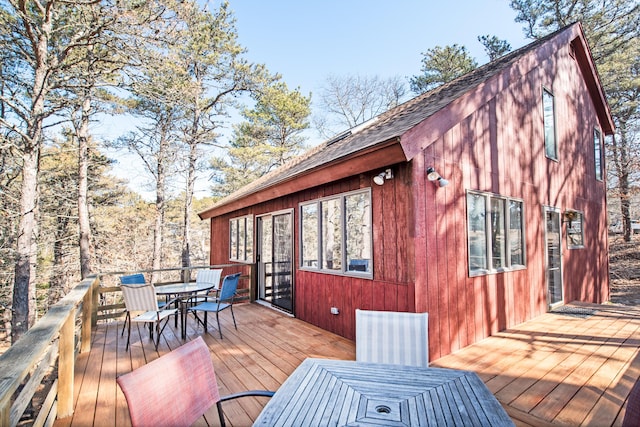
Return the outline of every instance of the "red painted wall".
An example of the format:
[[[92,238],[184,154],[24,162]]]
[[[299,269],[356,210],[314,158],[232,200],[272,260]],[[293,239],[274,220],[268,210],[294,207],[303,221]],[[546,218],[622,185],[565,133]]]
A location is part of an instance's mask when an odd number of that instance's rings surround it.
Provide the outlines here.
[[[594,108],[577,66],[567,47],[503,91],[440,137],[413,159],[413,191],[417,227],[415,243],[416,264],[416,310],[429,312],[430,330],[430,357],[436,359],[496,332],[511,327],[547,311],[543,205],[565,210],[578,210],[584,213],[584,248],[568,250],[566,244],[566,226],[563,225],[563,275],[565,304],[575,300],[602,302],[609,298],[605,194],[605,182],[595,180],[593,140],[594,127],[600,128]],[[465,190],[476,190],[524,200],[527,261],[527,269],[470,278],[467,272]],[[542,87],[550,89],[554,93],[559,154],[558,162],[545,157],[542,114]],[[431,165],[450,181],[450,186],[440,188],[427,181],[424,170]],[[413,134],[412,138],[420,139],[421,134]]]
[[[605,183],[595,180],[593,142],[593,129],[598,125],[596,112],[577,65],[566,46],[524,76],[514,78],[505,89],[472,112],[434,141],[424,141],[432,132],[411,130],[402,142],[426,147],[408,163],[393,165],[395,177],[379,187],[370,180],[379,170],[298,193],[213,219],[211,223],[211,263],[228,263],[228,218],[249,214],[257,215],[289,208],[294,208],[294,240],[295,266],[299,265],[298,237],[299,223],[298,203],[371,186],[374,230],[374,280],[295,270],[295,314],[298,318],[351,339],[355,337],[355,308],[429,312],[430,356],[434,360],[506,328],[510,328],[547,310],[546,293],[543,205],[565,210],[578,210],[584,213],[584,249],[566,249],[566,229],[563,225],[564,302],[576,300],[599,302],[608,300],[609,295],[605,195]],[[466,190],[477,190],[520,199],[524,201],[527,265],[525,269],[470,278],[467,271]],[[559,151],[559,161],[546,159],[544,151],[542,112],[542,90],[544,86],[554,93]],[[432,165],[451,183],[442,189],[427,181],[425,169]],[[329,307],[339,307],[340,315],[331,315]]]

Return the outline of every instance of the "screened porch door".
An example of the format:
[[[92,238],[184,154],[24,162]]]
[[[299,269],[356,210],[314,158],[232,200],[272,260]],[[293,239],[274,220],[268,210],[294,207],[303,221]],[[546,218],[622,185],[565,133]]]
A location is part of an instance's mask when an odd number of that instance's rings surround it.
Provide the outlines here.
[[[294,308],[293,273],[293,211],[285,211],[265,215],[257,218],[258,248],[257,262],[258,266],[258,299],[288,312],[293,313]]]
[[[559,210],[552,208],[544,207],[545,233],[545,241],[547,294],[547,301],[549,309],[563,302],[562,256],[561,252],[562,248],[561,215]]]

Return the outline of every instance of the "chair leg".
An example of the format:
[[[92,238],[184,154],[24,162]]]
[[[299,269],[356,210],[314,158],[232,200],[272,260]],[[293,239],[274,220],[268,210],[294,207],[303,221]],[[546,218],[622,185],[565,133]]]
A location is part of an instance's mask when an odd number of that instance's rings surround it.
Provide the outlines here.
[[[220,401],[216,402],[216,403],[218,411],[220,422],[221,427],[226,427],[226,425],[223,411],[221,402]]]
[[[220,325],[219,318],[219,313],[220,312],[216,311],[216,316],[217,324],[221,340],[223,338]]]
[[[160,339],[161,332],[160,327],[160,322],[156,322],[155,324],[156,332],[156,338],[157,339],[153,340],[155,345],[155,349],[157,352]],[[165,325],[166,327],[166,323],[165,321]]]
[[[121,331],[121,336],[123,336],[125,329],[127,325],[127,323],[130,323],[130,312],[127,311],[126,314],[125,320],[123,326],[122,333]]]
[[[131,325],[131,321],[129,319],[128,326],[128,334],[126,346],[125,351],[128,351],[129,346],[130,342]]]
[[[232,317],[234,324],[235,329],[237,330],[237,326],[234,313],[233,310],[233,305],[230,306],[230,307],[232,315]]]

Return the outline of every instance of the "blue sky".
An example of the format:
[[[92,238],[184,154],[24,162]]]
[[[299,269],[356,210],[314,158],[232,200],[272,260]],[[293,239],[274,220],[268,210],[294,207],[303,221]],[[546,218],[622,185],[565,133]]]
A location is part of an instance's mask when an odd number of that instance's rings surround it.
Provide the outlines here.
[[[228,0],[235,15],[240,43],[248,49],[248,56],[251,61],[263,63],[273,72],[280,72],[290,88],[300,87],[303,93],[317,93],[328,74],[343,75],[351,74],[410,77],[420,73],[422,53],[433,47],[454,44],[464,45],[480,64],[488,62],[483,48],[477,40],[480,35],[494,35],[509,42],[515,49],[527,44],[520,24],[515,22],[516,13],[509,6],[509,0],[448,0],[440,1],[426,0],[418,1],[398,0],[394,1],[368,0],[281,0]]]
[[[273,73],[280,73],[290,89],[299,87],[304,95],[318,94],[327,76],[353,75],[408,78],[420,73],[422,53],[433,47],[456,44],[464,45],[480,65],[488,61],[483,48],[476,38],[482,35],[494,35],[509,42],[514,50],[530,42],[524,38],[521,24],[515,22],[516,13],[509,6],[509,0],[399,0],[393,1],[369,0],[228,0],[234,14],[240,44],[248,50],[246,57],[250,62],[263,63]],[[113,171],[116,175],[130,180],[130,187],[151,201],[153,197],[139,159],[132,155],[120,153]],[[117,137],[118,129],[123,135],[127,130],[126,120],[118,119],[119,126],[98,126],[97,132],[109,134],[111,138]],[[196,197],[203,197],[209,194],[207,180],[202,176],[197,183]],[[309,146],[322,142],[314,131],[307,133]],[[231,131],[225,131],[219,142],[224,143]],[[220,0],[211,0],[210,7],[217,8]],[[178,184],[177,191],[183,186]]]

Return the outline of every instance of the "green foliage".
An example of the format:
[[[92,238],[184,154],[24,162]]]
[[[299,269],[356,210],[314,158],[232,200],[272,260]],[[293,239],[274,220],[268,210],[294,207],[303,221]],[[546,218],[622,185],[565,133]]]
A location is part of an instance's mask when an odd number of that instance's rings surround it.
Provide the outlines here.
[[[235,126],[233,137],[227,150],[228,160],[220,157],[212,159],[211,164],[217,184],[214,188],[214,193],[219,196],[227,195],[281,165],[303,150],[305,138],[300,134],[309,127],[310,103],[311,98],[303,96],[298,89],[290,91],[285,83],[278,82],[265,88],[256,95],[256,103],[253,109],[245,109],[242,114],[246,121]]]
[[[631,203],[635,178],[640,172],[640,81],[639,77],[640,65],[640,4],[635,0],[511,0],[511,7],[518,12],[516,21],[524,24],[525,34],[530,37],[539,38],[578,20],[582,25],[603,85],[617,130],[615,137],[608,140],[606,150],[608,169],[609,199],[619,198],[622,219],[625,226],[625,240],[631,241],[630,218],[632,214]],[[635,216],[639,212],[636,208]]]
[[[410,86],[412,91],[417,94],[423,93],[457,78],[471,71],[477,67],[477,63],[470,55],[466,47],[456,44],[444,47],[437,46],[422,53],[423,57],[421,70],[423,74],[416,76],[410,77]]]
[[[511,51],[511,45],[505,40],[498,39],[494,34],[494,36],[488,35],[478,36],[478,40],[484,47],[485,51],[489,57],[489,61],[493,61]]]

